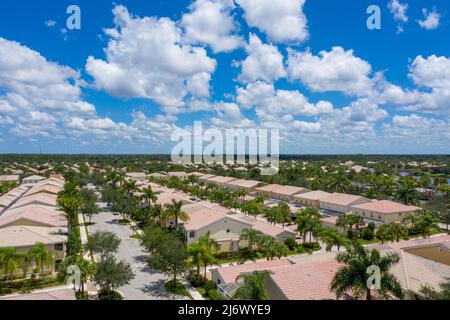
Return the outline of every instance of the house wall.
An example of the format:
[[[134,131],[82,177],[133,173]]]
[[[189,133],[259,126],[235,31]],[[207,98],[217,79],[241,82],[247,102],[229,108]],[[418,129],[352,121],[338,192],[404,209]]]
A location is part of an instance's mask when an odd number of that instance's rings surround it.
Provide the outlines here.
[[[450,266],[450,251],[437,245],[434,246],[430,246],[421,248],[409,248],[411,249],[405,248],[404,250],[409,253],[428,259],[441,263],[445,264]]]
[[[313,207],[319,209],[320,209],[320,201],[318,200],[313,200],[298,198],[293,198],[293,201],[296,203],[301,204],[307,206]]]
[[[287,298],[270,276],[266,278],[265,283],[265,288],[270,300],[288,300]]]
[[[320,209],[324,209],[338,212],[342,213],[346,213],[350,211],[352,206],[353,206],[369,202],[370,201],[363,198],[359,199],[348,205],[341,205],[333,203],[323,202],[325,201],[320,201]]]
[[[385,223],[400,222],[407,216],[411,214],[416,214],[417,212],[416,211],[412,211],[397,213],[379,213],[372,211],[353,208],[348,211],[352,214],[361,216],[364,218],[372,219],[384,222]]]
[[[190,231],[186,231],[187,244],[197,242],[200,237],[210,232],[212,238],[218,241],[221,245],[221,251],[235,251],[239,249],[239,242],[236,243],[243,230],[251,227],[250,225],[225,217],[201,229],[195,231],[194,237],[190,237]]]

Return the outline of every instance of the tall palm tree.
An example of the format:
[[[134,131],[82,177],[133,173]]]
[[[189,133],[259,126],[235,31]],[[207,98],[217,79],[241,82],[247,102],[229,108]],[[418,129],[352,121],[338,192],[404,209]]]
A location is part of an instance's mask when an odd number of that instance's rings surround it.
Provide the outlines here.
[[[150,207],[151,207],[151,203],[155,204],[158,198],[157,197],[157,192],[154,192],[151,187],[152,186],[149,186],[143,190],[142,191],[143,193],[141,197],[142,200],[147,201],[147,206]]]
[[[153,216],[153,217],[157,219],[160,226],[163,227],[164,227],[165,221],[164,222],[165,215],[165,211],[164,207],[160,204],[155,204],[151,209],[151,213]]]
[[[240,238],[242,240],[246,240],[248,244],[248,248],[253,252],[255,244],[259,242],[259,241],[264,235],[261,231],[253,229],[254,228],[248,228],[243,230],[241,235]]]
[[[41,271],[41,276],[44,276],[45,271],[45,267],[50,266],[52,265],[53,259],[52,253],[47,249],[43,243],[38,243],[32,248],[31,248],[29,253],[35,262],[37,266]]]
[[[236,280],[237,283],[241,277],[244,279],[244,284],[236,290],[235,295],[232,297],[237,300],[268,300],[269,298],[268,294],[265,287],[265,283],[266,279],[270,273],[266,271],[256,271],[249,275],[240,275]]]
[[[202,263],[203,257],[205,253],[206,249],[205,247],[198,243],[192,243],[188,248],[188,253],[191,258],[191,259],[190,263],[196,267],[196,271],[197,275],[200,275],[200,270]]]
[[[14,247],[2,247],[4,248],[0,248],[0,270],[3,274],[11,276],[10,277],[10,278],[11,283],[13,279],[13,275],[17,273],[19,269],[20,265],[19,255]]]
[[[413,178],[404,178],[400,179],[398,184],[394,191],[394,196],[395,200],[399,201],[405,204],[405,205],[416,204],[418,201],[419,196],[419,192],[415,189],[417,184]]]
[[[177,201],[174,198],[170,204],[166,204],[166,208],[165,213],[167,218],[174,219],[175,223],[175,228],[179,229],[177,228],[179,227],[178,223],[179,219],[181,219],[184,221],[188,221],[189,219],[189,215],[183,211],[182,212],[182,208],[183,204],[182,201]]]
[[[347,247],[347,251],[339,253],[336,258],[338,262],[344,264],[336,273],[331,283],[330,288],[336,292],[337,298],[341,298],[345,293],[352,293],[355,299],[359,299],[365,295],[366,300],[371,300],[375,291],[381,297],[385,299],[392,295],[398,298],[403,298],[403,293],[401,285],[394,275],[390,273],[390,269],[400,261],[400,256],[396,253],[388,253],[382,256],[377,249],[368,250],[359,244],[353,243],[351,246]],[[380,288],[371,288],[368,286],[371,275],[368,270],[376,265],[380,271]]]
[[[106,180],[112,184],[114,188],[117,188],[117,185],[121,186],[124,180],[123,176],[117,172],[115,171],[111,171],[107,173],[107,175]]]

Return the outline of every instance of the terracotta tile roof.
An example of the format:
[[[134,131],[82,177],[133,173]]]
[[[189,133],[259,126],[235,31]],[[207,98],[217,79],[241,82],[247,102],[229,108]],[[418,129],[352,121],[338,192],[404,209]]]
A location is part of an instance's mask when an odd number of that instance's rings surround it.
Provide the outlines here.
[[[221,184],[229,183],[231,181],[236,180],[236,178],[232,177],[216,176],[208,179],[207,180],[208,182],[215,183],[223,183]]]
[[[256,188],[255,191],[264,192],[273,192],[278,189],[282,187],[281,185],[277,184],[270,184],[268,185]]]
[[[67,220],[65,216],[60,211],[52,210],[51,207],[31,205],[29,206],[19,207],[19,208],[8,210],[0,216],[0,228],[11,224],[12,223],[23,219],[28,221],[40,224],[43,226],[54,227],[67,227]],[[27,225],[24,222],[23,225]]]
[[[322,202],[330,203],[339,205],[346,206],[350,205],[355,202],[361,199],[363,199],[367,200],[367,202],[371,201],[361,196],[347,194],[339,193],[332,193],[332,194],[320,200]]]
[[[22,179],[22,182],[27,183],[25,182],[32,181],[41,181],[47,179],[44,177],[36,175],[32,175]]]
[[[243,273],[248,273],[256,271],[270,270],[277,267],[291,265],[290,261],[286,259],[279,259],[277,260],[265,261],[261,261],[257,262],[247,263],[235,266],[223,267],[215,269],[219,274],[226,285],[227,284],[234,283],[239,275]]]
[[[20,176],[18,175],[0,175],[0,182],[10,181],[14,181],[14,182],[19,180],[20,178]]]
[[[38,193],[48,193],[56,195],[62,190],[63,190],[63,188],[55,185],[50,185],[46,184],[48,185],[42,185],[31,188],[24,196],[32,195]]]
[[[253,229],[260,231],[266,235],[273,236],[271,237],[276,237],[285,232],[293,234],[297,234],[291,230],[287,229],[284,229],[280,227],[261,220],[253,217],[242,214],[234,214],[233,217],[240,220],[245,222],[251,225]]]
[[[318,190],[317,191],[313,191],[305,193],[294,195],[294,198],[304,199],[309,200],[321,200],[329,196],[330,194],[330,193]]]
[[[57,196],[43,193],[39,193],[20,198],[11,208],[15,208],[29,204],[35,203],[40,204],[56,207],[57,207]]]
[[[75,291],[71,288],[48,288],[50,289],[37,290],[31,293],[27,294],[13,294],[4,296],[0,296],[0,300],[45,300],[76,300]]]
[[[272,273],[270,276],[277,286],[289,300],[336,300],[336,294],[330,290],[330,284],[335,274],[339,268],[339,263],[334,259],[312,262],[280,267],[271,269]]]
[[[374,201],[366,203],[353,206],[353,208],[365,210],[369,210],[375,212],[383,214],[390,213],[407,212],[419,210],[420,208],[414,206],[410,206],[395,202],[387,200],[383,200],[381,201]]]
[[[184,228],[189,231],[194,230],[198,230],[203,228],[213,223],[221,220],[227,217],[226,215],[218,211],[211,208],[208,208],[199,204],[193,204],[189,205],[183,206],[183,210],[189,215],[190,219],[186,222],[184,222]]]
[[[210,174],[206,174],[199,177],[199,179],[203,180],[207,180],[211,178],[216,176],[217,175]]]
[[[227,184],[232,186],[244,188],[252,188],[257,186],[262,183],[260,181],[250,180],[241,179],[237,179],[229,182]]]
[[[172,200],[178,201],[182,201],[184,203],[190,203],[194,202],[190,200],[189,196],[183,193],[179,192],[163,192],[159,194],[158,195],[157,203],[163,206],[167,204],[173,203],[172,202]]]
[[[291,186],[281,186],[281,187],[274,190],[273,193],[282,195],[291,196],[300,193],[305,193],[309,191],[308,189],[299,187]]]

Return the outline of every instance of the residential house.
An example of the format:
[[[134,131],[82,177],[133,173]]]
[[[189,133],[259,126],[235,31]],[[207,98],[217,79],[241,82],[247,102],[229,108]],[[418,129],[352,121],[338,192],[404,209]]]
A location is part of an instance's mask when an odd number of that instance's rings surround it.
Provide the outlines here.
[[[45,270],[54,273],[57,269],[58,264],[64,259],[66,250],[67,236],[60,233],[60,228],[41,227],[33,226],[10,226],[0,229],[0,247],[15,247],[19,253],[27,253],[38,243],[44,244],[47,250],[49,250],[54,258],[51,268],[45,268]],[[29,272],[35,268],[35,266],[30,266]],[[22,273],[21,269],[19,272]]]
[[[349,213],[356,215],[362,216],[362,217],[370,220],[374,220],[385,223],[397,222],[401,222],[406,216],[412,214],[416,214],[420,209],[420,208],[413,206],[406,205],[399,203],[387,200],[383,200],[377,201],[368,202],[360,204],[352,205],[350,208]]]
[[[293,201],[300,204],[320,209],[320,200],[324,199],[330,195],[330,193],[318,190],[317,191],[313,191],[294,195],[293,197]]]
[[[341,213],[347,213],[353,206],[369,202],[371,201],[365,197],[353,195],[340,193],[332,193],[332,194],[319,200],[320,205],[320,209],[328,210]]]
[[[27,184],[36,184],[46,179],[46,178],[41,176],[35,175],[31,175],[33,176],[26,177],[22,179],[22,183]]]

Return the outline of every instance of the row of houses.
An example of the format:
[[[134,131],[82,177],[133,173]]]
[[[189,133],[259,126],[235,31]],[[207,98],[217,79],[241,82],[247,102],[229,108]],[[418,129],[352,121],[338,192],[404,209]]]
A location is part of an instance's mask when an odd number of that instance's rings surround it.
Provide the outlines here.
[[[36,176],[0,197],[0,247],[14,247],[18,253],[26,253],[38,243],[42,243],[52,254],[54,261],[51,266],[47,268],[46,272],[55,272],[57,266],[65,257],[67,238],[67,219],[63,213],[58,209],[57,200],[57,195],[63,188],[64,184],[64,180],[54,177],[47,179]],[[30,273],[36,266],[30,266]]]
[[[334,276],[341,266],[336,260],[337,252],[328,252],[277,260],[248,263],[232,266],[215,268],[211,270],[211,278],[217,285],[221,294],[230,299],[242,284],[242,276],[250,274],[256,271],[267,271],[268,275],[265,280],[265,287],[270,300],[336,300],[336,294],[330,290],[330,284]],[[419,293],[422,287],[427,286],[439,290],[439,284],[443,283],[450,275],[450,235],[442,235],[428,239],[420,239],[389,244],[372,246],[380,251],[383,255],[395,252],[399,254],[401,261],[390,270],[400,283],[403,289],[408,292]],[[351,299],[352,295],[349,291],[342,299]]]
[[[197,242],[199,238],[209,232],[212,238],[216,240],[220,245],[220,251],[224,252],[240,250],[239,248],[248,246],[246,242],[240,239],[242,232],[246,229],[252,228],[261,232],[266,235],[282,241],[288,238],[296,238],[296,232],[289,229],[273,225],[263,220],[238,213],[216,204],[191,197],[185,193],[150,182],[141,184],[138,188],[142,190],[149,186],[158,194],[156,203],[162,205],[170,204],[173,200],[182,202],[182,209],[190,218],[186,221],[179,221],[179,227],[184,233],[185,240],[187,244]]]
[[[340,193],[330,193],[318,190],[312,191],[301,187],[272,184],[262,186],[260,181],[237,179],[230,177],[226,177],[210,175],[204,175],[199,177],[199,181],[218,185],[218,186],[235,190],[243,189],[250,193],[263,196],[275,200],[285,201],[289,203],[312,207],[326,211],[334,212],[342,214],[352,214],[361,216],[366,219],[384,223],[399,222],[407,215],[416,213],[420,208],[386,200],[381,201],[368,199],[362,196]]]

